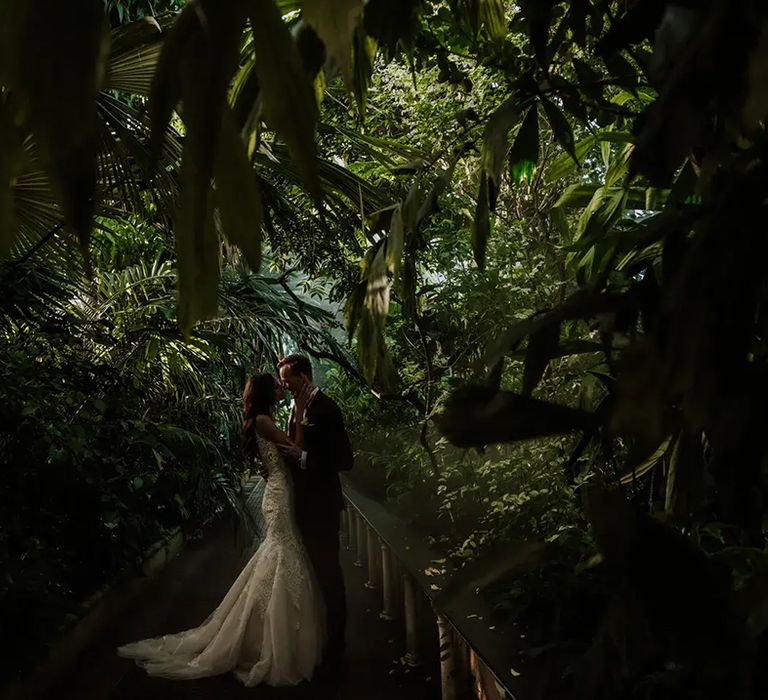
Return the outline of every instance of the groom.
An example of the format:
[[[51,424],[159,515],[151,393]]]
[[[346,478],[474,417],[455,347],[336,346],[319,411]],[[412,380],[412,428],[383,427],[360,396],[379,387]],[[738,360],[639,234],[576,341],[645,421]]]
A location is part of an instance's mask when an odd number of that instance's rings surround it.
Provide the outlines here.
[[[312,384],[312,367],[308,357],[296,354],[283,358],[277,366],[283,386],[295,397],[303,391],[308,392],[309,398],[303,417],[296,415],[295,406],[291,411],[287,435],[293,439],[296,431],[296,421],[303,421],[303,447],[280,448],[292,464],[297,523],[325,601],[327,618],[327,646],[319,673],[330,680],[338,680],[342,672],[342,663],[345,645],[346,609],[345,590],[339,555],[340,512],[345,509],[338,472],[352,469],[354,459],[351,444],[345,428],[341,411],[334,401]]]

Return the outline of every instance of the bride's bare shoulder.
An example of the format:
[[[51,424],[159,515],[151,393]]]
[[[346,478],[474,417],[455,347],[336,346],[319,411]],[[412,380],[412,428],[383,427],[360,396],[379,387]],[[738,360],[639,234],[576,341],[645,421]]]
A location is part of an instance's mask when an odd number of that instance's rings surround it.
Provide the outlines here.
[[[275,429],[275,425],[273,420],[269,415],[263,414],[257,415],[254,422],[257,433],[263,437],[269,438],[272,433]]]
[[[268,415],[258,415],[255,420],[255,426],[257,434],[265,440],[278,444],[284,443],[286,439],[284,435],[275,424],[274,419]]]

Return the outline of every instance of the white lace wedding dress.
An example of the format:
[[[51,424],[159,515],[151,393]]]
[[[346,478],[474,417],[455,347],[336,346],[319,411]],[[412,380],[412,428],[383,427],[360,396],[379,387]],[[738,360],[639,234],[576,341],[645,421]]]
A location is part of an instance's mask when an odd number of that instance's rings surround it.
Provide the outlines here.
[[[293,685],[310,678],[321,657],[324,639],[324,606],[293,515],[293,491],[291,475],[274,444],[258,437],[259,450],[269,474],[262,503],[266,529],[265,538],[212,615],[199,627],[178,633],[125,645],[118,649],[118,655],[134,659],[151,675],[180,679],[202,678],[232,671],[247,687],[263,683],[270,685]]]

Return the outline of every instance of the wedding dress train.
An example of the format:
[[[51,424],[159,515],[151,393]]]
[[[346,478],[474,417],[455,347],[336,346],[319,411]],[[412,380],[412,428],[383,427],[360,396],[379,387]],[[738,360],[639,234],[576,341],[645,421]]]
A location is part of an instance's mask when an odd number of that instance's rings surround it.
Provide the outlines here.
[[[202,678],[232,671],[247,687],[263,683],[271,685],[294,685],[310,678],[321,659],[324,639],[324,606],[311,566],[295,522],[293,507],[293,491],[291,475],[274,444],[258,437],[261,456],[269,475],[261,504],[267,531],[265,538],[214,612],[201,626],[183,632],[137,642],[120,647],[117,654],[136,660],[151,675],[180,679]]]

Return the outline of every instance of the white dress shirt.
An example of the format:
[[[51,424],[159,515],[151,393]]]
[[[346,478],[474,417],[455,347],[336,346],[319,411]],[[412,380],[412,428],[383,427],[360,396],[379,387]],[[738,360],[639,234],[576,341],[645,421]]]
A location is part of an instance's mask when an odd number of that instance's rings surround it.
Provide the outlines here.
[[[319,387],[315,386],[310,394],[304,411],[300,419],[303,425],[306,418],[306,411],[311,404],[319,390]],[[301,456],[300,467],[302,470],[306,470],[307,466],[306,464],[307,456],[306,450],[302,450]],[[292,400],[292,410],[295,414],[295,400]],[[299,416],[295,416],[296,420],[298,420]]]

